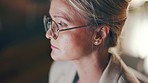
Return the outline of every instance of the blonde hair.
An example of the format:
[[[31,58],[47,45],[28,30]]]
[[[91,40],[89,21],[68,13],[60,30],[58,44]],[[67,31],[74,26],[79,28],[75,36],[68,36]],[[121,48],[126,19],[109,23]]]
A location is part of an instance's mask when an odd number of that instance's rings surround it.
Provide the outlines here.
[[[106,42],[107,43],[107,47],[111,47],[116,46],[118,37],[120,34],[123,26],[126,19],[126,11],[128,6],[128,2],[124,0],[67,0],[67,4],[77,11],[77,13],[78,13],[83,17],[90,23],[95,23],[97,24],[101,22],[102,24],[106,24],[110,26],[110,32]]]

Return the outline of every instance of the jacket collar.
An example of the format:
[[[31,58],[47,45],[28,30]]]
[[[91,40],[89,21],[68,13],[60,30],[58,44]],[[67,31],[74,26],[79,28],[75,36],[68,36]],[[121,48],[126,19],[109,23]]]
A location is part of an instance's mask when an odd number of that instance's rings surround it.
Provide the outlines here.
[[[118,81],[120,76],[121,76],[122,69],[120,61],[120,58],[117,57],[117,55],[113,55],[111,54],[110,60],[102,75],[98,83],[117,83],[117,81]],[[73,66],[72,70],[72,74],[71,75],[73,76],[67,76],[69,77],[67,78],[72,77],[66,81],[70,81],[65,83],[72,83],[72,81],[73,81],[76,74],[76,70]]]
[[[117,80],[118,82],[120,75],[121,77],[122,67],[121,69],[121,64],[117,56],[115,55],[111,55],[111,57],[109,63],[105,69],[100,79],[99,83],[117,83]]]

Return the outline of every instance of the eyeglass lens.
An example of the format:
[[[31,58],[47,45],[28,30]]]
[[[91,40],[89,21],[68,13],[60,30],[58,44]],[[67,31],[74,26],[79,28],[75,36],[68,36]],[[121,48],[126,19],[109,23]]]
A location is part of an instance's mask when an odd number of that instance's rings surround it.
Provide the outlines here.
[[[48,25],[51,32],[52,33],[52,37],[55,39],[57,39],[57,38],[59,34],[59,30],[57,25],[55,21],[54,23],[53,19],[50,24],[51,25]]]
[[[49,30],[51,36],[55,39],[57,39],[59,33],[59,29],[55,21],[54,21],[48,17],[44,16],[44,25],[45,31],[48,31]]]

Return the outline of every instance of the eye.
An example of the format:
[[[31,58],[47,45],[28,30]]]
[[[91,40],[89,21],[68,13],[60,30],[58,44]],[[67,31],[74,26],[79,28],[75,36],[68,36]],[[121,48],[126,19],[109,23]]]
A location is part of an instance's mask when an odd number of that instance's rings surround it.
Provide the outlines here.
[[[58,27],[61,28],[66,28],[67,26],[67,24],[63,22],[59,22],[61,23],[57,23]]]

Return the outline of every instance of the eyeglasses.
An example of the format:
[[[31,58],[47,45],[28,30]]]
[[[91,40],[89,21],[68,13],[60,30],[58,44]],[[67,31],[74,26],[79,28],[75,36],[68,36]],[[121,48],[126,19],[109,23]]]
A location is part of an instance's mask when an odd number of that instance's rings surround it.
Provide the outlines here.
[[[64,29],[60,29],[62,28],[62,25],[57,24],[53,19],[52,21],[52,18],[46,16],[45,15],[43,19],[45,31],[47,32],[49,30],[51,36],[55,39],[57,39],[59,35],[60,30],[61,31],[64,31],[78,28],[85,28],[83,27],[87,28],[85,27],[92,25],[92,24],[85,25],[73,27]]]

